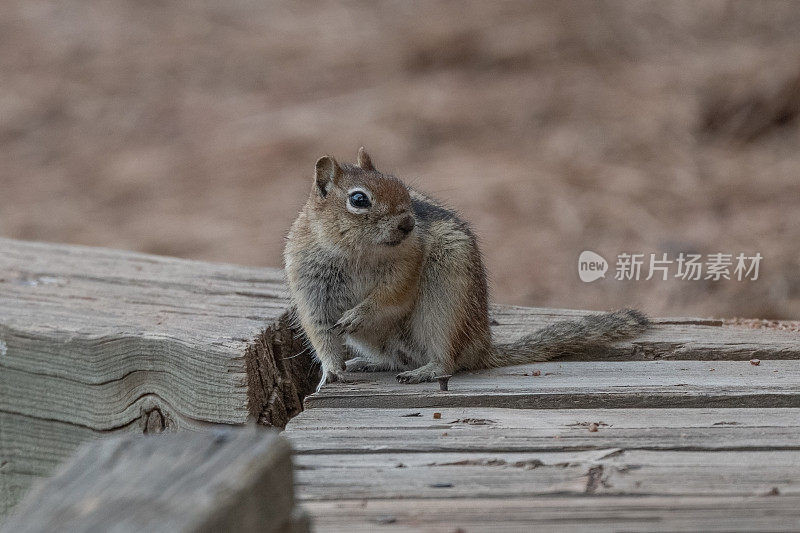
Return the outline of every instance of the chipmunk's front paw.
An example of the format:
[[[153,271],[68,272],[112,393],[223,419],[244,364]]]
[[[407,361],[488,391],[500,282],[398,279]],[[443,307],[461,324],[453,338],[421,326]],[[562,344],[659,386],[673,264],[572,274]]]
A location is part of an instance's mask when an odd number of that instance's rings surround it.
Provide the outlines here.
[[[333,370],[323,370],[321,379],[316,389],[316,392],[320,392],[319,391],[323,385],[335,382],[345,382],[346,380],[342,372]]]
[[[351,334],[361,329],[366,321],[366,314],[362,308],[357,306],[345,312],[331,329],[332,332],[338,335]]]
[[[356,357],[346,361],[346,370],[349,372],[377,372],[385,369],[382,366],[362,357]]]

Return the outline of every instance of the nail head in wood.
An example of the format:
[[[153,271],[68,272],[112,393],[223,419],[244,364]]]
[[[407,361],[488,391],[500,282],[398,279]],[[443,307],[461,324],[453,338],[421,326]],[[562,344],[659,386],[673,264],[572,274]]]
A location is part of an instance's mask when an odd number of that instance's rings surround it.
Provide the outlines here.
[[[444,375],[440,376],[436,376],[435,379],[439,382],[440,388],[440,390],[445,391],[449,390],[448,389],[448,385],[449,379],[453,376],[451,375]]]

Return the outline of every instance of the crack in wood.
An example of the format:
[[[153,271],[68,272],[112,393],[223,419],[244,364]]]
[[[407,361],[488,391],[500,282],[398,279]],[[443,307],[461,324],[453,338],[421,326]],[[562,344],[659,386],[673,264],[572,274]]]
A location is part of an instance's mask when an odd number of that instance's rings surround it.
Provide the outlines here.
[[[590,467],[586,475],[587,480],[584,492],[588,494],[593,494],[601,485],[605,486],[603,481],[604,465],[595,465]]]
[[[447,466],[508,466],[516,468],[521,468],[527,470],[531,470],[545,465],[545,463],[537,459],[509,462],[505,460],[496,458],[486,459],[467,459],[449,462],[433,462],[426,465],[430,467]]]
[[[291,418],[302,411],[304,398],[313,391],[319,378],[319,368],[314,365],[311,355],[307,355],[305,336],[293,326],[293,316],[291,312],[287,312],[273,325],[266,329],[247,346],[245,356],[248,378],[248,408],[251,417],[257,420],[259,424],[283,428]]]
[[[617,457],[621,456],[625,453],[625,449],[616,449],[618,450],[613,450],[606,454],[598,458],[600,460]]]
[[[460,424],[475,425],[493,425],[497,423],[496,421],[490,419],[476,418],[464,418],[462,419],[458,419],[448,422],[448,424],[457,424],[462,423]]]

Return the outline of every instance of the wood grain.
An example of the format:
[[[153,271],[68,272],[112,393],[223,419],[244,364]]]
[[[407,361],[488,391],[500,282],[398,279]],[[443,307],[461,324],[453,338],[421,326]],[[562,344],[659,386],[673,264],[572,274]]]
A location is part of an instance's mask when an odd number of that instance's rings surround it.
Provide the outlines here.
[[[98,531],[133,532],[145,531],[162,532],[205,532],[222,531],[259,532],[286,531],[296,518],[293,514],[293,484],[289,445],[275,433],[252,426],[246,429],[215,428],[207,433],[187,433],[146,437],[128,436],[107,439],[88,444],[50,479],[44,481],[30,493],[4,525],[3,532]]]
[[[393,498],[480,497],[489,498],[565,494],[663,495],[688,496],[754,496],[768,493],[774,488],[781,494],[800,495],[800,451],[656,451],[608,449],[564,452],[494,453],[472,452],[303,455],[296,456],[298,499],[303,500],[331,500],[351,498]]]
[[[558,408],[735,407],[800,407],[800,363],[794,360],[770,360],[755,366],[746,361],[625,361],[553,362],[524,365],[457,374],[450,381],[448,391],[440,391],[437,383],[411,385],[398,383],[393,373],[360,373],[348,375],[349,382],[338,382],[323,387],[321,391],[306,398],[305,402],[308,407],[346,407],[351,408],[384,407],[458,407]],[[533,376],[534,371],[540,372],[540,376]]]
[[[800,492],[800,333],[732,327],[717,319],[678,318],[654,319],[655,327],[644,336],[589,353],[582,361],[561,361],[458,374],[450,380],[450,391],[439,391],[437,384],[400,385],[391,374],[355,374],[306,398],[307,410],[290,423],[286,435],[297,448],[297,479],[301,498],[309,503],[319,530],[363,530],[392,523],[400,530],[417,527],[513,530],[539,524],[541,528],[637,530],[792,529],[798,519],[796,495]],[[217,423],[238,425],[253,420],[280,427],[301,411],[303,398],[319,376],[299,331],[293,328],[281,271],[194,262],[109,250],[0,240],[0,516],[40,477],[48,474],[83,441],[94,441],[95,450],[107,449],[100,439],[122,432],[205,431]],[[587,311],[491,306],[495,339],[504,343],[557,320],[585,315]],[[147,459],[126,466],[125,485],[158,476]],[[303,531],[309,527],[301,512],[293,512],[281,527]],[[179,481],[175,505],[185,507],[192,485]],[[273,487],[252,492],[260,497],[285,483],[273,479]],[[103,463],[120,476],[116,456]],[[97,466],[82,455],[87,476]],[[172,505],[172,495],[149,506]],[[76,488],[61,495],[89,496]],[[149,448],[148,457],[160,457],[161,449]],[[218,467],[214,453],[198,444]],[[753,357],[763,360],[757,367],[746,362]],[[110,487],[98,498],[114,496]],[[138,521],[140,511],[125,511]],[[362,511],[351,511],[357,499]]]
[[[711,496],[676,497],[654,496],[591,496],[571,497],[562,495],[557,497],[462,498],[444,498],[391,500],[369,499],[306,502],[304,506],[317,518],[318,531],[347,533],[440,531],[497,532],[541,531],[589,533],[602,532],[714,532],[797,531],[800,527],[800,519],[796,511],[800,506],[800,496],[715,497]]]
[[[290,421],[284,434],[299,454],[359,454],[384,453],[475,452],[489,453],[573,451],[605,449],[695,451],[741,451],[800,450],[800,408],[699,409],[554,409],[550,410],[485,408],[362,409],[354,413],[346,409],[318,408],[306,410]],[[598,423],[597,431],[589,431],[590,423]],[[432,418],[436,411],[442,418]]]
[[[4,425],[0,435],[1,517],[18,498],[31,476],[46,475],[55,463],[69,455],[80,441],[121,431],[154,432],[177,429],[199,429],[214,423],[241,425],[249,419],[280,427],[302,408],[302,398],[315,384],[317,373],[303,344],[301,334],[290,325],[288,295],[281,271],[196,262],[121,251],[0,239],[0,416]]]
[[[653,319],[654,326],[650,331],[634,339],[619,342],[603,349],[599,348],[592,353],[572,358],[583,360],[651,360],[666,359],[689,360],[748,360],[753,358],[768,359],[800,359],[800,332],[772,329],[754,329],[726,325],[722,319],[685,317],[656,318]],[[493,323],[493,334],[498,341],[509,342],[535,329],[563,319],[571,319],[593,313],[589,311],[539,308],[529,308],[493,305],[490,310]]]
[[[351,374],[350,382],[330,384],[306,399],[307,409],[290,422],[285,434],[296,448],[298,494],[314,518],[317,531],[647,531],[795,531],[800,525],[800,370],[798,333],[727,327],[722,320],[675,318],[655,320],[656,326],[644,336],[591,353],[584,361],[560,361],[458,374],[450,380],[449,391],[440,391],[437,384],[399,385],[392,374]],[[557,320],[585,315],[580,311],[492,307],[495,338],[505,342]],[[751,357],[763,360],[758,366],[749,364]]]

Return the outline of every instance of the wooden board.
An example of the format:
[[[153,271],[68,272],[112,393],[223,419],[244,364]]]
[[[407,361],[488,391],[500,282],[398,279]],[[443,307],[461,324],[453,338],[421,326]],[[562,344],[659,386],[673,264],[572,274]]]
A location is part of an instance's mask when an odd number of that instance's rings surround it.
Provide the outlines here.
[[[507,498],[444,498],[392,500],[368,499],[307,502],[303,505],[317,519],[318,531],[347,533],[440,531],[493,532],[543,531],[552,532],[660,532],[704,531],[711,532],[800,531],[800,517],[796,511],[800,506],[800,496],[713,497],[706,496],[680,497],[648,496],[607,496]]]
[[[585,361],[563,361],[460,374],[451,379],[449,392],[440,392],[437,384],[399,385],[392,374],[355,374],[354,382],[333,384],[307,399],[311,411],[301,416],[287,434],[300,450],[298,475],[305,498],[323,509],[327,498],[428,498],[434,507],[443,497],[466,503],[480,496],[503,502],[519,494],[559,495],[568,501],[615,497],[609,516],[590,503],[597,520],[615,520],[614,509],[637,508],[626,494],[645,499],[660,494],[654,513],[662,518],[674,501],[709,490],[727,504],[777,486],[787,503],[796,491],[797,425],[791,421],[800,405],[800,333],[793,331],[736,327],[717,319],[657,318],[653,329],[643,336],[586,354]],[[80,443],[123,432],[155,433],[182,429],[202,430],[215,423],[241,424],[248,420],[280,426],[301,410],[302,398],[316,382],[318,372],[289,316],[287,294],[280,271],[193,262],[110,250],[0,240],[0,518],[36,478],[47,474]],[[590,312],[492,306],[493,335],[507,342],[551,322]],[[456,480],[451,487],[424,486],[444,474]],[[335,512],[317,526],[322,531],[336,524]],[[605,422],[595,434],[579,424]],[[764,515],[792,517],[798,507]],[[423,414],[396,420],[404,410]],[[746,362],[753,357],[763,360],[758,367]],[[355,529],[365,515],[354,514]],[[434,423],[432,411],[443,413]]]
[[[756,329],[734,326],[721,319],[683,317],[653,318],[654,327],[648,332],[632,340],[618,342],[606,349],[598,349],[592,353],[580,356],[580,360],[651,360],[666,359],[689,360],[748,360],[753,358],[766,359],[800,359],[800,332],[772,328]],[[592,313],[588,311],[504,306],[493,305],[491,309],[493,335],[500,341],[509,342],[535,329],[559,320],[574,318]]]
[[[296,449],[296,480],[298,496],[313,517],[317,531],[445,530],[486,531],[554,530],[585,531],[795,531],[800,522],[800,408],[695,409],[570,409],[544,410],[460,407],[456,408],[383,409],[311,408],[291,421],[284,434]],[[588,430],[591,423],[598,423],[597,431]]]
[[[147,437],[129,436],[99,441],[87,445],[49,480],[44,481],[30,493],[4,525],[3,531],[7,533],[64,531],[169,532],[177,531],[192,532],[232,531],[255,532],[286,531],[295,519],[290,448],[276,433],[252,427],[241,430],[217,428],[208,433],[190,433]]]
[[[800,406],[797,401],[799,363],[794,360],[764,360],[757,367],[745,361],[558,362],[484,371],[452,378],[450,391],[441,392],[435,384],[416,386],[397,385],[392,375],[354,376],[362,382],[330,385],[306,400],[309,408],[289,423],[285,434],[296,448],[298,494],[313,517],[317,531],[472,531],[795,531],[800,524]],[[529,408],[543,403],[548,409]]]
[[[345,407],[349,408],[390,407],[422,408],[427,407],[594,408],[701,407],[800,407],[800,361],[764,360],[757,367],[746,361],[680,361],[548,362],[457,374],[450,381],[448,391],[440,391],[437,382],[412,385],[398,383],[393,373],[356,373],[348,375],[349,382],[331,384],[305,399],[307,407]],[[540,376],[533,376],[534,371],[540,372]]]
[[[450,380],[450,391],[440,391],[437,384],[404,385],[396,382],[393,373],[349,375],[350,382],[330,384],[306,399],[307,410],[290,422],[285,433],[296,449],[298,494],[314,518],[317,531],[795,531],[800,525],[800,339],[797,332],[729,327],[722,320],[656,319],[654,329],[642,337],[591,353],[584,361],[561,361],[458,374]],[[504,308],[492,308],[494,335],[505,342],[551,322],[586,314],[580,311]],[[762,359],[758,366],[749,363],[750,358]]]
[[[556,409],[550,410],[485,408],[361,409],[355,412],[346,409],[318,408],[306,410],[290,421],[284,434],[290,441],[296,452],[302,454],[342,454],[464,452],[498,453],[509,452],[547,452],[615,449],[681,451],[743,451],[800,450],[800,408],[694,409]],[[598,423],[597,431],[589,431],[590,423]],[[434,419],[434,413],[439,413],[440,419]]]
[[[281,426],[302,408],[302,397],[314,387],[317,375],[298,331],[290,326],[288,295],[281,271],[205,263],[104,249],[22,242],[0,238],[0,420],[4,423],[0,438],[0,517],[17,501],[31,477],[45,474],[84,440],[121,431],[158,432],[167,429],[198,429],[212,423],[241,424],[251,418],[263,424]]]
[[[748,496],[765,495],[775,488],[782,494],[800,495],[800,451],[659,451],[610,449],[566,452],[489,453],[477,452],[442,453],[332,454],[300,455],[296,457],[298,496],[301,500],[333,500],[347,498],[391,498],[482,497],[493,498],[563,494],[668,495],[697,496],[709,495],[728,496]]]

